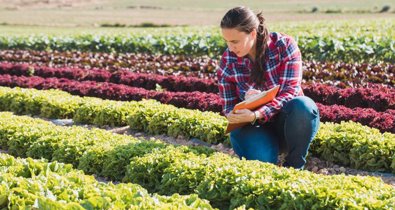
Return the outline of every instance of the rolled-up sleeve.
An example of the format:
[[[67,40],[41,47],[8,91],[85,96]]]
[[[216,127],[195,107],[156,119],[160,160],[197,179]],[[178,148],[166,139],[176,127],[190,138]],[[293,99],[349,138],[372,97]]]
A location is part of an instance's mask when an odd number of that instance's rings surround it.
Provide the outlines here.
[[[275,71],[278,71],[280,88],[279,92],[273,101],[270,102],[260,108],[256,112],[260,122],[263,123],[269,121],[273,116],[279,112],[286,102],[290,101],[293,98],[301,94],[302,68],[302,64],[301,53],[296,43],[293,39],[289,37],[286,41],[284,46],[282,50],[280,50],[281,64],[279,68]]]

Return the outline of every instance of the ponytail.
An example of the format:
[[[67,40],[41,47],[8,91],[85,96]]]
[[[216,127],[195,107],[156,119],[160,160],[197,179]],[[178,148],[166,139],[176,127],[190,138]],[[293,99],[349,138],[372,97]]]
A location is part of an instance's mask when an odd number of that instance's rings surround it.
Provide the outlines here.
[[[269,39],[269,32],[265,24],[265,20],[262,14],[262,12],[261,12],[256,15],[259,22],[259,24],[257,28],[256,49],[256,53],[255,58],[254,67],[251,73],[250,81],[254,82],[257,86],[261,85],[264,79],[264,73],[266,70],[266,62],[265,64],[266,56],[265,54],[268,47],[267,43]]]

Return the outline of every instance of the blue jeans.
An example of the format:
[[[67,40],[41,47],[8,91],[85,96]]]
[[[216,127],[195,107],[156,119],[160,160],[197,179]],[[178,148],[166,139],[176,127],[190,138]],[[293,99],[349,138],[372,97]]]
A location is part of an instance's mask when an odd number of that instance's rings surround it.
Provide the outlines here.
[[[315,136],[319,128],[320,119],[318,108],[313,100],[305,96],[299,96],[292,99],[285,104],[277,115],[275,115],[272,122],[268,122],[263,125],[248,125],[230,132],[230,138],[232,146],[235,152],[240,158],[244,157],[248,160],[259,160],[264,162],[277,163],[279,151],[287,153],[283,166],[303,169],[306,162],[306,157],[311,141]]]

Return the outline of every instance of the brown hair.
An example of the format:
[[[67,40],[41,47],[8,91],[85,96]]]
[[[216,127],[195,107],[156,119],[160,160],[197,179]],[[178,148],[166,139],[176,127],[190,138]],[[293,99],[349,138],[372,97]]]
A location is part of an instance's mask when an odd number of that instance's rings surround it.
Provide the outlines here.
[[[264,81],[263,75],[266,70],[266,66],[264,62],[266,57],[267,42],[269,38],[269,31],[265,24],[265,20],[261,12],[256,15],[254,13],[252,10],[246,7],[236,7],[229,10],[224,16],[221,21],[220,28],[235,29],[241,32],[251,33],[255,27],[257,32],[256,45],[256,52],[254,64],[254,67],[251,72],[250,81],[255,82],[258,86]]]

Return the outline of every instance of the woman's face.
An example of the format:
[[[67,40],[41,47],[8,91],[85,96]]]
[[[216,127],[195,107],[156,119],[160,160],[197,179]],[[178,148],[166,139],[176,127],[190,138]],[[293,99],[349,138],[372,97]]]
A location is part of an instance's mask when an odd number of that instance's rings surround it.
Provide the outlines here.
[[[230,51],[234,52],[238,57],[242,57],[248,54],[251,50],[254,45],[254,43],[256,35],[256,31],[254,30],[250,33],[241,32],[236,29],[232,29],[224,28],[222,30],[222,35],[225,40]]]

